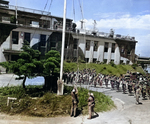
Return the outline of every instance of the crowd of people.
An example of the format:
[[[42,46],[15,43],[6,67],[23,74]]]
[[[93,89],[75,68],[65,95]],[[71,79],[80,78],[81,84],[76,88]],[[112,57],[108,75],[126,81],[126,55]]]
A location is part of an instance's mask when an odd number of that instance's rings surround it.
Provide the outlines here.
[[[94,85],[94,87],[100,86],[99,87],[99,88],[104,87],[108,88],[109,87],[113,90],[119,91],[125,94],[127,93],[130,95],[134,95],[136,99],[136,104],[141,104],[140,100],[139,102],[139,97],[142,96],[144,100],[145,99],[150,99],[150,77],[147,75],[143,75],[137,72],[136,73],[132,73],[128,71],[127,72],[125,75],[116,76],[114,75],[106,75],[99,73],[97,74],[95,69],[85,69],[81,71],[80,71],[65,73],[64,74],[64,82],[68,84],[71,83],[71,84]],[[89,106],[90,112],[89,110],[89,115],[93,108],[92,107],[90,108]],[[92,95],[89,96],[92,97]],[[91,117],[90,115],[89,119]]]

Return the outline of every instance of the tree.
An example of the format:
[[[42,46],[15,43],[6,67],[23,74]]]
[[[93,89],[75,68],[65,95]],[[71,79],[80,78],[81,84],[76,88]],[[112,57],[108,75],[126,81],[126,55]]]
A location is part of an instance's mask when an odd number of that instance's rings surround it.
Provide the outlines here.
[[[48,89],[50,87],[50,83],[51,85],[53,81],[54,82],[56,83],[57,78],[59,73],[60,67],[60,53],[58,51],[53,50],[49,51],[49,52],[45,54],[45,58],[43,62],[44,62],[43,66],[44,70],[43,68],[43,73],[42,77],[43,76],[45,80],[44,88]]]
[[[28,42],[24,43],[22,48],[23,50],[24,51],[19,54],[19,59],[16,61],[10,61],[9,64],[10,64],[9,69],[15,74],[19,76],[19,78],[23,76],[23,82],[22,84],[24,89],[25,87],[25,82],[27,77],[29,78],[38,76],[39,75],[38,71],[39,73],[41,69],[42,71],[42,62],[40,60],[40,55],[41,53],[37,50],[33,50],[35,49],[30,48],[29,44],[27,43]]]
[[[43,76],[45,80],[44,88],[48,88],[50,85],[52,77],[57,77],[56,73],[57,74],[59,73],[60,61],[60,55],[58,51],[52,50],[45,54],[45,59],[41,59],[40,57],[41,53],[37,50],[32,49],[27,42],[25,43],[24,43],[22,48],[23,50],[19,55],[19,59],[16,61],[14,61],[4,62],[0,64],[1,65],[6,68],[7,68],[13,72],[15,74],[19,76],[19,78],[23,78],[23,82],[22,84],[24,89],[25,87],[25,82],[27,77],[30,78],[38,76]]]

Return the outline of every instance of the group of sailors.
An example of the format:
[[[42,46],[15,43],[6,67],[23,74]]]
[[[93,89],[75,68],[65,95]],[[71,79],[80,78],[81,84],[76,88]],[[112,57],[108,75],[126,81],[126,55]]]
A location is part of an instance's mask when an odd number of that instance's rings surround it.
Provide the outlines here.
[[[104,87],[104,85],[107,89],[110,86],[112,90],[122,91],[124,94],[127,93],[130,95],[136,95],[136,91],[140,86],[142,97],[145,99],[147,96],[150,100],[150,78],[147,76],[140,75],[136,74],[137,75],[132,75],[128,70],[126,75],[117,76],[113,75],[106,75],[99,73],[97,74],[95,69],[83,69],[82,71],[78,71],[74,72],[64,73],[63,78],[65,83],[77,84],[94,85],[95,88],[98,84],[100,87]]]

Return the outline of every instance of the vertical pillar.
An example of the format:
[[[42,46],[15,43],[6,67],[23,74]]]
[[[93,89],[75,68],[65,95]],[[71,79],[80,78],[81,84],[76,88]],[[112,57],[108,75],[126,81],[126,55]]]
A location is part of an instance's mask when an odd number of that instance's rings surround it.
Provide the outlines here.
[[[8,60],[11,61],[11,54],[8,55]]]
[[[18,50],[22,48],[23,44],[24,36],[24,32],[19,32],[19,38],[18,42],[19,40],[18,45]]]
[[[102,62],[103,62],[104,56],[104,42],[98,42],[98,46],[97,57],[97,61]]]
[[[108,51],[107,60],[107,65],[111,60],[111,55],[112,43],[109,43]]]
[[[50,29],[53,29],[52,21],[52,17],[50,20]]]
[[[93,50],[94,46],[94,41],[91,41],[90,44],[90,51],[89,55],[90,53],[89,58],[89,63],[92,62],[93,62],[93,52],[94,48]]]
[[[0,62],[2,62],[2,57],[3,51],[2,53],[2,48],[0,46]]]
[[[114,64],[118,65],[119,63],[120,65],[120,52],[118,44],[117,43],[115,47],[115,51]]]
[[[9,43],[10,47],[9,45],[10,50],[12,50],[12,32],[11,30],[10,37],[10,45]]]

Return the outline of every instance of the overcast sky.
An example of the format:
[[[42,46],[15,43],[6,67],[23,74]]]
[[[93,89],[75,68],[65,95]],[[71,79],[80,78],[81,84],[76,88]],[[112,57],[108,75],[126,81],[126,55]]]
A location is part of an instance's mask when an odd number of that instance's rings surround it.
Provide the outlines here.
[[[119,34],[127,36],[127,35],[132,36],[136,37],[135,38],[138,42],[136,45],[136,54],[142,56],[146,57],[150,57],[150,0],[67,0],[67,10],[66,17],[69,18],[73,19],[75,23],[77,23],[78,27],[80,27],[80,20],[83,19],[85,20],[85,28],[88,29],[93,29],[93,24],[95,19],[97,24],[96,27],[98,31],[103,32],[109,33],[110,29],[113,28],[115,32],[115,34]],[[64,0],[8,0],[10,1],[10,5],[17,5],[23,7],[41,10],[43,11],[47,11],[51,12],[51,15],[62,17],[63,15],[63,10]]]

